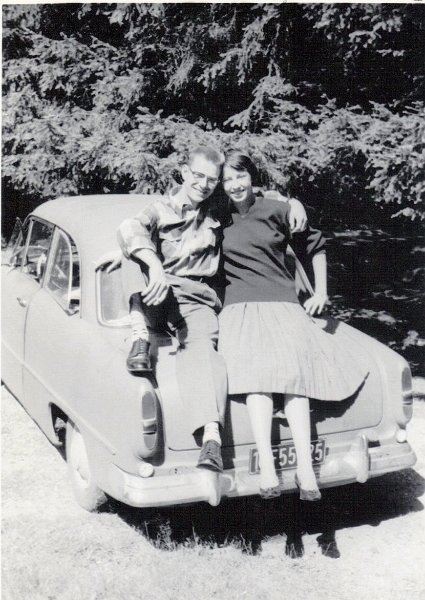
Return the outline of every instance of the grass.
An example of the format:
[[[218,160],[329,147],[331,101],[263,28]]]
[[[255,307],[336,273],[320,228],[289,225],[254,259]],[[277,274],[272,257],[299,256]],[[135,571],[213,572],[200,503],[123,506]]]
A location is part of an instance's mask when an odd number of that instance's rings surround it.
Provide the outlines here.
[[[425,466],[419,471],[409,470],[370,482],[365,486],[350,486],[329,492],[321,508],[303,517],[308,533],[304,534],[305,557],[293,560],[285,556],[286,532],[291,521],[289,497],[268,504],[256,498],[227,501],[215,509],[205,504],[141,511],[112,502],[107,512],[88,514],[74,503],[67,480],[64,462],[15,400],[3,393],[3,479],[2,494],[3,600],[236,600],[280,600],[288,595],[293,600],[360,600],[373,597],[383,600],[420,600],[424,585],[422,565],[424,519],[423,502]],[[317,541],[325,526],[335,531],[341,559],[333,560],[323,555]],[[411,435],[420,445],[421,457],[425,453],[425,405],[420,401],[415,408],[419,415]]]

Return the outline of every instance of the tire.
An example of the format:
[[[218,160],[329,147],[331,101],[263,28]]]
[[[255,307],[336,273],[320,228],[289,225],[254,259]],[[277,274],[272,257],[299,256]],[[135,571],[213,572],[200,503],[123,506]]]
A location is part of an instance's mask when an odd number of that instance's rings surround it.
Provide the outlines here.
[[[89,463],[86,448],[83,437],[78,428],[72,421],[68,420],[66,427],[66,457],[69,477],[74,495],[76,500],[81,507],[90,512],[95,511],[107,501],[106,495],[94,482]]]

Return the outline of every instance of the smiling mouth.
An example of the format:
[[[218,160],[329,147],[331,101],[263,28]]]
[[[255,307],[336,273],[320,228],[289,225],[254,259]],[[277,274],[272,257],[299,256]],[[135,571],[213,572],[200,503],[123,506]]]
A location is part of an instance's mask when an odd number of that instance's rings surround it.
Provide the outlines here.
[[[197,195],[202,199],[206,199],[204,198],[208,195],[207,192],[198,190],[195,191],[199,194]]]

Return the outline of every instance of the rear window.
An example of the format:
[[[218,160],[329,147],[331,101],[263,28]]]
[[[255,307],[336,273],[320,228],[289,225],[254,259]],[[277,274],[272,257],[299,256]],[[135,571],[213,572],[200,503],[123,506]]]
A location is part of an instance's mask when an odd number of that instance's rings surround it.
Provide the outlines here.
[[[97,271],[98,316],[101,323],[106,325],[115,326],[124,326],[129,324],[129,318],[128,301],[125,299],[121,281],[121,269],[118,268],[109,273],[107,271],[107,264]]]

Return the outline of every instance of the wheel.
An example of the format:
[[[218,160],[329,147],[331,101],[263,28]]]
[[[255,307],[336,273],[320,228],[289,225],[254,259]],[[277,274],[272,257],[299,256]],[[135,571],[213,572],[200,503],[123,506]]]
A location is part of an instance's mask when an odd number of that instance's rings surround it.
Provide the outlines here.
[[[81,433],[76,425],[68,419],[66,427],[66,455],[68,471],[74,495],[79,505],[88,511],[94,511],[106,502],[107,498],[104,492],[94,483],[90,468],[85,444]]]

